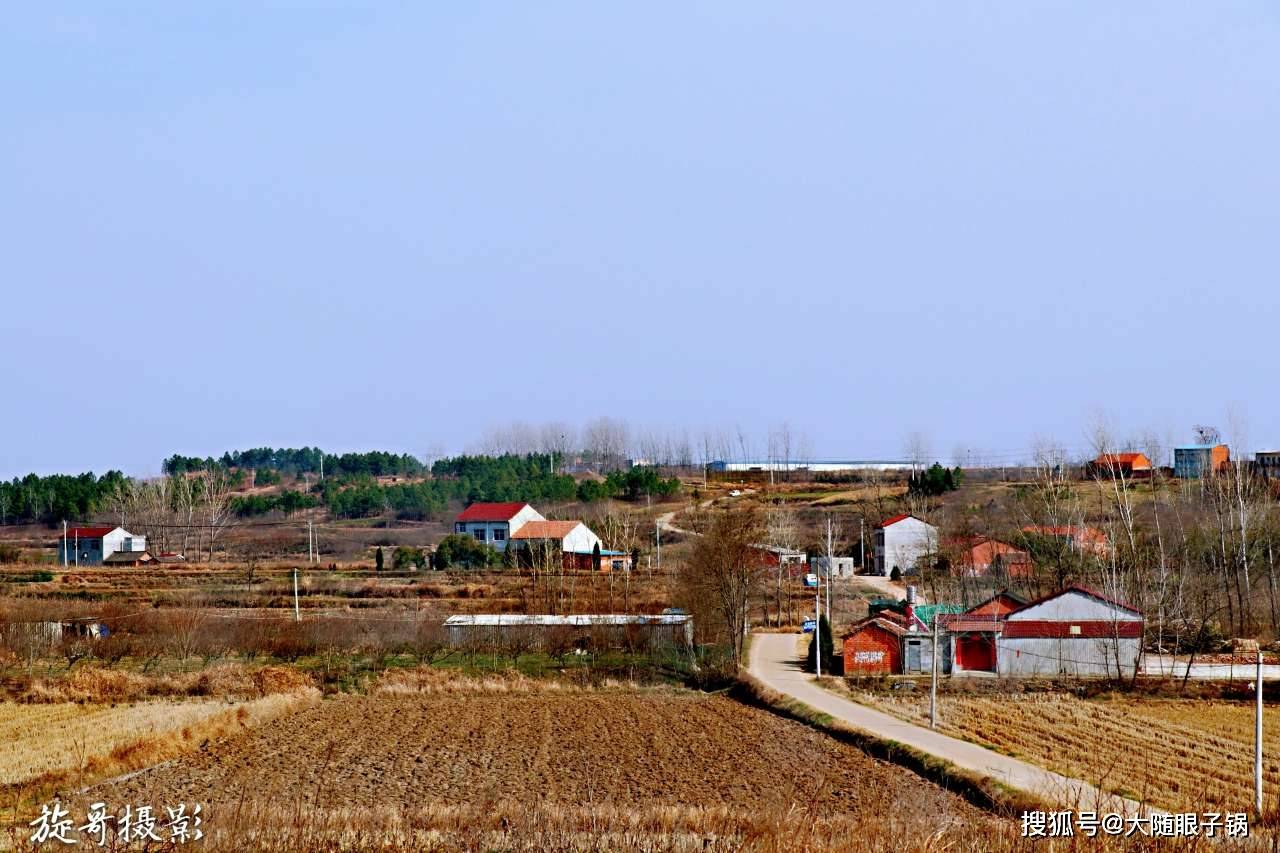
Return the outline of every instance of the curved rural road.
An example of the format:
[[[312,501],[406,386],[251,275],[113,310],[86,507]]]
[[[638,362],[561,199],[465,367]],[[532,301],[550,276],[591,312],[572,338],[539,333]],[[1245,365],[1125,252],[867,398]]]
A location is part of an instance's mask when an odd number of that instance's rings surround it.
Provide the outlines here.
[[[657,515],[656,522],[660,531],[689,535],[700,535],[695,531],[691,531],[674,525],[674,518],[679,512],[687,510],[689,507],[682,507]],[[718,501],[731,501],[738,497],[754,493],[755,489],[744,489],[739,491],[739,496],[728,496],[707,499],[696,505],[696,509],[707,509]]]
[[[1130,815],[1157,811],[1131,800],[1107,793],[1090,784],[905,721],[845,699],[816,685],[812,677],[802,671],[795,652],[796,634],[754,634],[750,651],[749,672],[762,683],[848,725],[883,739],[895,741],[950,762],[960,768],[993,778],[1011,787],[1026,791],[1065,808],[1095,810],[1100,814],[1112,812]]]

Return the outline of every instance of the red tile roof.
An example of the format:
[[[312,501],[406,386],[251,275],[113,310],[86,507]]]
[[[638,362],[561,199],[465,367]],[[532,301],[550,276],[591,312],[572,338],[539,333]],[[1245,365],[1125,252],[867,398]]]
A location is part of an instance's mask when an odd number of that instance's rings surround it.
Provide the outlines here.
[[[79,538],[84,539],[100,538],[116,529],[114,526],[85,526],[81,527],[73,527],[68,529],[66,534],[69,539]]]
[[[568,521],[548,521],[529,521],[519,527],[516,531],[511,534],[511,539],[547,539],[562,540],[572,532],[581,522],[576,520]]]
[[[456,517],[456,521],[463,522],[471,521],[492,522],[507,522],[529,504],[525,502],[486,503],[478,503],[472,504]]]
[[[876,526],[880,528],[884,528],[892,525],[912,517],[908,512],[907,514],[899,514],[891,517],[881,522]]]
[[[952,633],[1000,633],[1003,623],[997,620],[979,619],[955,619],[942,624]]]
[[[884,631],[900,638],[912,633],[905,627],[897,623],[881,617],[881,615],[875,615],[853,625],[843,634],[841,638],[846,639],[865,630],[876,629]]]
[[[1008,590],[1001,590],[965,611],[964,615],[969,617],[996,618],[1002,618],[1006,614],[1021,607],[1027,603],[1027,599]],[[999,606],[1003,603],[1008,603],[1007,609],[1000,611]],[[993,605],[996,609],[981,610]]]
[[[960,564],[977,568],[990,568],[995,561],[995,557],[999,557],[1005,562],[1030,562],[1030,557],[1028,553],[1007,543],[992,539],[981,538],[967,542],[959,560]]]
[[[1122,466],[1133,467],[1139,463],[1144,467],[1149,468],[1151,464],[1145,454],[1134,452],[1101,454],[1094,461],[1094,465],[1105,466]]]

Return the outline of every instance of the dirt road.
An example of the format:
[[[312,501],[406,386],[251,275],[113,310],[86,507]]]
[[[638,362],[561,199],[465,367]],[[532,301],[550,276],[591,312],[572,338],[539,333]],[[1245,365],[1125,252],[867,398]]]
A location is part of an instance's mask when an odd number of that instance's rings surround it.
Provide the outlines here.
[[[989,776],[1009,786],[1032,793],[1068,808],[1095,809],[1099,812],[1136,813],[1142,808],[1137,802],[1108,794],[1081,780],[1069,778],[1037,766],[907,722],[840,697],[814,684],[812,677],[802,671],[795,652],[796,636],[791,634],[755,634],[752,639],[749,672],[762,683],[842,722],[887,740],[892,740],[948,761],[963,769]]]
[[[657,524],[660,531],[688,535],[700,535],[693,531],[687,530],[674,525],[674,516],[685,509],[678,509],[663,513],[656,518]],[[755,489],[742,489],[737,496],[731,496],[723,498],[713,498],[705,500],[697,505],[697,510],[707,509],[718,501],[730,501],[742,496],[754,493]]]
[[[892,580],[888,577],[876,575],[856,575],[853,579],[854,584],[862,588],[871,590],[885,597],[895,600],[899,600],[905,597],[906,584]],[[917,587],[916,601],[921,604],[926,603],[926,599]]]

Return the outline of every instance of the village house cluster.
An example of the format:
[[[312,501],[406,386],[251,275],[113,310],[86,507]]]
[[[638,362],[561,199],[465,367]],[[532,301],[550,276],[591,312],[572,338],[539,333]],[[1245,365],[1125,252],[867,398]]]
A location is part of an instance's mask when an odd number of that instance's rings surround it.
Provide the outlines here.
[[[531,559],[540,547],[560,553],[565,568],[591,570],[598,557],[601,570],[626,571],[631,568],[632,557],[629,553],[604,548],[601,538],[580,520],[548,520],[526,502],[478,502],[470,505],[454,519],[454,533],[468,536],[501,552],[511,551],[516,558]]]
[[[968,609],[952,605],[917,605],[913,587],[902,602],[876,601],[869,616],[851,626],[844,634],[844,675],[881,675],[931,672],[936,654],[939,672],[950,674],[985,673],[1006,676],[1093,676],[1132,677],[1139,665],[1144,619],[1142,612],[1086,587],[1075,585],[1030,603],[1005,590]]]

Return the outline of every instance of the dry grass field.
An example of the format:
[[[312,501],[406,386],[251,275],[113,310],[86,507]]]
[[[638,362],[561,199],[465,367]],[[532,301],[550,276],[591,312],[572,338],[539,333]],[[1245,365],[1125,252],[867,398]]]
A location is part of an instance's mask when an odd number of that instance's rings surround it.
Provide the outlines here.
[[[337,849],[340,838],[359,849],[361,837],[415,849],[491,847],[502,849],[845,849],[854,837],[919,837],[919,820],[899,816],[928,815],[929,831],[941,840],[1002,834],[1010,826],[901,768],[884,763],[808,727],[718,696],[673,689],[554,689],[531,681],[484,689],[442,690],[402,682],[371,694],[327,700],[133,778],[92,789],[86,796],[111,802],[199,802],[204,804],[209,845],[219,850],[258,845],[273,837],[285,849]]]
[[[15,786],[42,778],[53,779],[63,775],[91,777],[138,765],[163,755],[176,754],[192,741],[235,731],[273,717],[291,708],[295,697],[280,695],[252,701],[232,703],[216,700],[156,701],[106,705],[70,703],[42,704],[0,703],[0,785]]]
[[[1228,811],[1250,811],[1252,801],[1253,707],[1247,703],[1213,700],[1136,697],[1084,699],[1064,694],[999,694],[976,696],[948,694],[939,698],[940,727],[945,732],[1170,809],[1218,808]],[[854,699],[927,726],[928,695],[893,696],[858,691]],[[1267,709],[1264,722],[1264,790],[1280,790],[1280,709]]]

